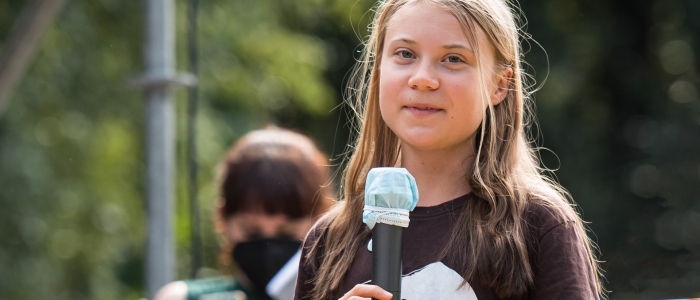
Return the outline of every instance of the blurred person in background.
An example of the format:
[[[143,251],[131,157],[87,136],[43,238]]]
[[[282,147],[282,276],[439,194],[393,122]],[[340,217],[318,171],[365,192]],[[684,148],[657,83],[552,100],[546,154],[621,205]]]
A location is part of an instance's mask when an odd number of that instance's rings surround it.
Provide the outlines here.
[[[329,208],[334,191],[329,184],[329,170],[326,156],[321,153],[310,139],[300,134],[273,127],[250,132],[238,140],[230,149],[218,169],[219,200],[216,211],[216,227],[225,242],[220,261],[225,271],[233,271],[233,276],[189,280],[172,282],[161,289],[155,297],[156,300],[214,299],[248,300],[269,299],[281,300],[292,299],[299,259],[301,242],[317,218]]]

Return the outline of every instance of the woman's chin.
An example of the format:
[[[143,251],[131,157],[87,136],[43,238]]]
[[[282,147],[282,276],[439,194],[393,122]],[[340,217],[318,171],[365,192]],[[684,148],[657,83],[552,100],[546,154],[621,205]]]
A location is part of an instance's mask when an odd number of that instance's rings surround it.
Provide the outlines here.
[[[464,149],[469,149],[469,144],[474,142],[468,139],[462,140],[456,140],[453,136],[445,135],[441,135],[431,131],[423,131],[421,132],[414,132],[411,134],[401,134],[399,137],[403,151],[432,152],[439,151],[441,152],[454,150],[457,151],[464,151]]]
[[[429,136],[419,135],[420,136],[415,136],[399,137],[401,141],[402,149],[410,149],[416,151],[428,151],[437,150],[441,148],[440,142],[433,137]]]

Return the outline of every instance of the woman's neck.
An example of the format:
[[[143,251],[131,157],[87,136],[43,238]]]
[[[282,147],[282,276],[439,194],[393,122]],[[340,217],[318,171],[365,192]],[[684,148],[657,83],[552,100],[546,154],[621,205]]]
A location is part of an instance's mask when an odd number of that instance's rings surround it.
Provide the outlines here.
[[[401,162],[403,167],[405,168],[415,177],[419,193],[419,197],[418,206],[433,206],[441,204],[471,192],[471,188],[468,182],[467,174],[473,163],[474,159],[473,151],[470,151],[469,147],[461,147],[457,149],[422,151],[402,144]]]

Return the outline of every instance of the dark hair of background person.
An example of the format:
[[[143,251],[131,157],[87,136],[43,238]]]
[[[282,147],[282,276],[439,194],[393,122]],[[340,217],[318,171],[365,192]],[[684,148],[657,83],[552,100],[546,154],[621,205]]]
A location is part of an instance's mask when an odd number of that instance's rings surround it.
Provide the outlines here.
[[[249,132],[232,146],[219,167],[219,182],[222,219],[232,216],[240,212],[262,212],[268,214],[283,214],[293,220],[308,217],[316,217],[327,210],[331,202],[333,191],[329,178],[328,160],[316,147],[310,139],[300,134],[287,130],[274,127]]]

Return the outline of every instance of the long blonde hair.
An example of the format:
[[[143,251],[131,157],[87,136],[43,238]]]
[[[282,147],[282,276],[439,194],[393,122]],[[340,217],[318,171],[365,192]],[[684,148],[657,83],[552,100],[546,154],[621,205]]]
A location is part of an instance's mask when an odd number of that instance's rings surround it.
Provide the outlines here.
[[[420,1],[427,1],[452,13],[460,23],[478,59],[484,56],[479,51],[486,48],[476,42],[476,32],[482,29],[494,49],[497,64],[502,68],[512,68],[513,74],[506,97],[500,104],[493,106],[485,93],[485,66],[478,64],[483,101],[488,104],[485,116],[477,132],[474,163],[466,177],[476,200],[468,202],[458,219],[450,241],[441,256],[455,255],[459,271],[464,279],[463,284],[473,281],[493,290],[500,298],[524,294],[533,283],[533,271],[529,261],[527,235],[529,230],[523,219],[526,205],[532,201],[551,208],[562,220],[573,220],[573,226],[585,243],[592,267],[600,274],[599,264],[594,254],[594,245],[586,236],[584,223],[571,206],[571,196],[559,184],[544,175],[535,151],[530,144],[527,130],[534,117],[531,111],[531,86],[526,83],[527,77],[522,68],[519,19],[516,6],[503,0],[385,0],[377,4],[369,38],[365,45],[361,59],[353,71],[346,98],[347,103],[356,115],[355,129],[360,133],[355,137],[353,153],[344,171],[342,194],[344,200],[335,205],[317,228],[321,235],[310,248],[307,261],[316,272],[314,279],[314,288],[310,293],[311,299],[327,299],[338,289],[353,260],[352,250],[358,249],[371,233],[362,222],[363,200],[365,176],[372,167],[397,166],[401,156],[400,141],[383,120],[379,108],[379,69],[388,20],[405,4]],[[604,295],[602,286],[598,280],[598,292]]]

